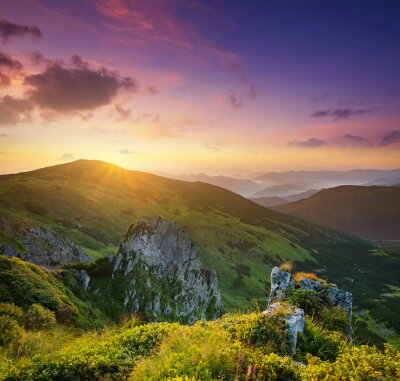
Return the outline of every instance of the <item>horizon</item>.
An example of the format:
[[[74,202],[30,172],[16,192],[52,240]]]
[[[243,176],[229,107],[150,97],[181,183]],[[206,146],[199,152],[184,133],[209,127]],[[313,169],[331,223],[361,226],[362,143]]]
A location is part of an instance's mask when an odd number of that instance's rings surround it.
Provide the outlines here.
[[[99,159],[130,169],[153,173],[226,175],[309,170],[396,169],[400,162],[400,92],[399,83],[400,7],[393,1],[364,1],[324,3],[309,0],[304,2],[255,1],[250,8],[244,2],[181,0],[144,2],[129,0],[73,1],[19,0],[0,4],[0,174],[14,173],[68,162],[78,158]]]
[[[218,177],[226,177],[239,180],[256,180],[257,177],[267,174],[310,172],[310,173],[327,172],[346,172],[369,171],[377,171],[381,172],[392,171],[400,171],[400,167],[390,168],[363,168],[341,169],[311,169],[289,170],[269,170],[263,171],[241,172],[238,170],[231,170],[232,173],[224,174],[216,172],[217,173],[197,172],[181,172],[177,173],[160,171],[156,169],[143,170],[135,168],[126,167],[123,165],[99,159],[89,159],[79,158],[66,162],[56,163],[15,172],[0,172],[0,176],[5,175],[11,175],[39,170],[62,165],[67,165],[82,161],[99,162],[121,168],[125,170],[152,174],[163,177],[178,176],[195,176]]]

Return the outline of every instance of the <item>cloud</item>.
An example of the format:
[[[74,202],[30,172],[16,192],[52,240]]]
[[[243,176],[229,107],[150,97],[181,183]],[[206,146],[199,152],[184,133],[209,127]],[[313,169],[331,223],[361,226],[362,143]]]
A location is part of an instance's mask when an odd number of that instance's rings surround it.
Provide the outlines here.
[[[152,86],[147,86],[147,91],[151,94],[155,94],[159,93],[159,92],[156,87]]]
[[[315,138],[311,138],[309,139],[304,141],[294,140],[288,143],[289,146],[296,146],[301,147],[314,148],[323,146],[327,145],[327,142],[323,140],[320,140]]]
[[[9,136],[10,135],[4,134],[0,134],[0,138],[8,138]]]
[[[206,142],[205,145],[206,148],[216,153],[217,152],[221,151],[222,147],[223,147],[223,143],[219,141],[215,142]]]
[[[0,36],[3,41],[3,43],[13,37],[21,37],[27,35],[33,37],[38,38],[42,37],[42,32],[38,27],[34,26],[28,26],[16,24],[9,22],[5,20],[0,20]]]
[[[375,108],[359,109],[344,108],[342,109],[329,109],[316,111],[310,115],[314,118],[333,117],[335,121],[336,120],[348,119],[349,118],[356,115],[362,115],[367,113],[371,113],[376,111],[379,109]]]
[[[380,141],[377,145],[381,147],[384,146],[392,145],[391,144],[400,142],[400,130],[394,130],[382,136]]]
[[[242,97],[238,94],[235,92],[231,92],[230,97],[229,95],[229,100],[232,107],[237,108],[241,107],[242,105]]]
[[[120,90],[137,91],[137,84],[131,77],[121,77],[119,73],[115,71],[111,71],[104,67],[96,69],[91,68],[78,54],[71,57],[71,66],[69,67],[62,63],[57,61],[53,61],[47,65],[45,70],[42,73],[25,76],[24,84],[29,87],[28,96],[31,102],[42,109],[47,110],[51,110],[60,113],[68,113],[80,111],[89,111],[110,103]]]
[[[323,92],[323,93],[313,96],[310,99],[311,102],[322,102],[326,101],[330,96],[331,98],[331,94],[327,92]]]
[[[31,113],[33,109],[33,105],[29,101],[22,99],[17,99],[9,95],[7,95],[0,98],[0,125],[15,125],[22,122],[29,121],[31,118]]]
[[[345,134],[341,139],[340,143],[345,146],[350,146],[354,147],[359,146],[372,146],[371,142],[366,138],[362,136],[349,134]]]
[[[0,88],[3,88],[9,86],[11,82],[10,78],[6,75],[0,72]]]
[[[23,66],[22,65],[19,61],[4,53],[0,52],[0,67],[5,68],[11,70],[21,70]]]
[[[67,153],[63,154],[60,158],[59,156],[59,160],[64,161],[70,161],[75,159],[75,156],[74,155],[69,153]]]
[[[129,118],[131,114],[131,109],[129,108],[123,108],[122,105],[118,104],[116,106],[115,104],[115,109],[119,115],[119,116],[118,120],[121,121],[125,120]]]
[[[127,149],[122,149],[118,152],[123,155],[127,155],[136,154],[137,152],[133,150]]]
[[[231,106],[235,108],[239,108],[243,106],[245,100],[255,101],[257,97],[257,91],[255,86],[251,85],[245,92],[240,93],[233,91],[232,90],[229,96],[229,102]]]

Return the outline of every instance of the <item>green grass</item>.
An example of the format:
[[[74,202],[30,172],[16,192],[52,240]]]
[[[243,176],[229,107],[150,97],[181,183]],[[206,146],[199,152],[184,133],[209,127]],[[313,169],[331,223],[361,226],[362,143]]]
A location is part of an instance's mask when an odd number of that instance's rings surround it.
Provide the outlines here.
[[[266,305],[270,271],[274,265],[286,260],[294,262],[298,271],[313,271],[323,278],[332,279],[341,287],[353,291],[356,305],[369,310],[377,321],[386,322],[400,332],[400,322],[397,318],[400,312],[399,303],[394,303],[395,298],[383,295],[387,290],[386,283],[400,288],[400,281],[398,276],[400,257],[392,253],[385,255],[372,255],[377,253],[371,245],[365,241],[269,210],[233,193],[212,185],[179,181],[139,172],[129,171],[100,161],[79,161],[20,174],[0,176],[0,214],[17,225],[23,226],[42,225],[73,240],[93,259],[112,253],[128,226],[143,217],[161,215],[189,228],[189,232],[204,266],[216,268],[225,308],[229,311],[258,304]],[[21,248],[23,235],[1,231],[0,243]],[[239,274],[237,270],[241,266],[249,266],[250,274]],[[75,305],[84,311],[86,302],[74,300]],[[91,316],[99,316],[94,306]]]

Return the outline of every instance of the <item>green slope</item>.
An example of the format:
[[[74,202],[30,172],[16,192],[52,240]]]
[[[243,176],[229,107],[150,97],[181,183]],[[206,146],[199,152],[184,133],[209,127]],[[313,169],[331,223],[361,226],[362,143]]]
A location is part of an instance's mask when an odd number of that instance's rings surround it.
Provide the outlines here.
[[[395,317],[400,311],[396,298],[384,296],[394,287],[400,286],[398,275],[399,262],[396,256],[385,253],[373,254],[373,247],[367,242],[267,209],[231,192],[212,185],[179,181],[139,172],[126,170],[100,161],[78,161],[71,163],[19,174],[0,176],[0,214],[18,224],[36,225],[41,224],[72,239],[91,256],[95,258],[113,252],[127,227],[141,217],[159,215],[187,226],[204,265],[216,268],[226,309],[244,308],[258,301],[265,303],[268,278],[273,265],[287,259],[295,261],[299,270],[312,270],[329,279],[335,279],[340,286],[354,291],[356,304],[371,311],[372,315],[400,331],[400,324]],[[0,234],[0,244],[22,245],[14,235],[3,230]]]
[[[386,241],[395,241],[400,242],[400,186],[341,186],[323,190],[308,198],[278,206],[275,209],[299,218],[303,218],[316,223],[353,234],[366,239]]]

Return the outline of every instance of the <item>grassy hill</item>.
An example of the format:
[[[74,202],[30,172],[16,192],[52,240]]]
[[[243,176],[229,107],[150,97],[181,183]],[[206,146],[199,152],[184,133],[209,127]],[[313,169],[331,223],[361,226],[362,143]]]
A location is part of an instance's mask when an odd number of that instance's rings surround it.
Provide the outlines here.
[[[376,331],[375,320],[386,322],[400,332],[398,293],[394,291],[400,287],[398,275],[399,260],[397,256],[377,250],[365,241],[269,210],[227,190],[207,184],[173,180],[150,174],[126,170],[104,162],[80,160],[70,163],[19,174],[0,176],[0,214],[17,225],[35,226],[42,225],[73,240],[91,257],[96,258],[113,253],[127,227],[141,217],[159,215],[187,226],[204,265],[216,269],[226,310],[248,307],[256,301],[266,305],[267,297],[268,279],[272,266],[286,259],[295,262],[298,270],[314,271],[324,277],[335,280],[340,287],[353,291],[356,305],[367,312],[369,330]],[[20,247],[22,239],[9,232],[0,230],[0,243]]]
[[[326,226],[344,231],[367,239],[376,240],[396,240],[400,242],[400,187],[372,186],[341,186],[321,191],[309,198],[276,207],[279,211]]]

